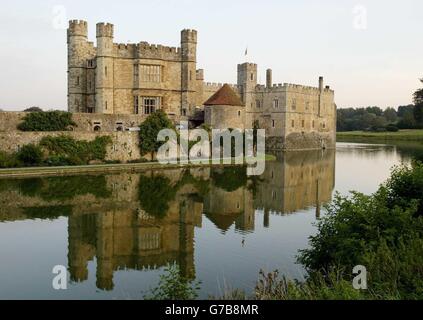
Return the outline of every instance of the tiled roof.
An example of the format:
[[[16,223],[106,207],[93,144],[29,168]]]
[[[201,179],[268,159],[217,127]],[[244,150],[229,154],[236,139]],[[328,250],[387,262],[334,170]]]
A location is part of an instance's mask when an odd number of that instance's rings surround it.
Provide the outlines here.
[[[203,104],[206,105],[218,105],[239,106],[243,106],[243,104],[240,98],[236,92],[227,84],[225,84],[211,97]]]

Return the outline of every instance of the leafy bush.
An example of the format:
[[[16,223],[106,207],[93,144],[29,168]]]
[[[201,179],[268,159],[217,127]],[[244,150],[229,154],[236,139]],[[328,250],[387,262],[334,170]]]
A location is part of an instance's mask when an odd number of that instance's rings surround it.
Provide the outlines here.
[[[104,160],[107,152],[107,145],[112,143],[111,137],[107,136],[96,137],[94,141],[76,140],[70,136],[62,135],[63,136],[53,137],[52,136],[44,137],[39,144],[48,151],[49,155],[47,162],[52,165],[84,165],[89,163],[89,161],[96,160]]]
[[[22,165],[20,161],[17,159],[16,154],[9,154],[5,152],[1,151],[0,152],[0,168],[11,168],[18,167]]]
[[[43,162],[44,155],[42,150],[41,147],[33,144],[29,144],[24,146],[18,151],[16,155],[17,159],[21,162],[26,166],[37,166],[42,164]]]
[[[48,112],[30,112],[24,117],[23,122],[18,125],[18,129],[22,131],[69,131],[74,126],[76,126],[75,122],[72,119],[72,114],[67,112],[59,111],[50,111]]]
[[[200,289],[200,282],[194,282],[194,280],[188,279],[181,275],[181,271],[177,265],[168,265],[165,269],[164,274],[160,276],[159,285],[151,290],[151,294],[144,297],[145,299],[152,300],[195,300],[198,296],[198,292]]]
[[[396,125],[392,124],[390,124],[386,127],[386,131],[391,132],[398,132],[399,130],[399,129]]]
[[[423,299],[423,218],[421,211],[423,196],[423,165],[419,162],[410,167],[400,167],[395,169],[387,183],[381,186],[375,194],[368,196],[354,192],[351,197],[344,197],[336,195],[335,200],[327,208],[328,213],[318,224],[318,233],[310,238],[310,249],[302,250],[298,260],[308,269],[312,277],[320,274],[324,276],[327,272],[335,267],[348,271],[342,276],[342,280],[350,281],[353,267],[357,265],[365,265],[370,275],[370,294],[375,298],[387,296],[404,299]]]

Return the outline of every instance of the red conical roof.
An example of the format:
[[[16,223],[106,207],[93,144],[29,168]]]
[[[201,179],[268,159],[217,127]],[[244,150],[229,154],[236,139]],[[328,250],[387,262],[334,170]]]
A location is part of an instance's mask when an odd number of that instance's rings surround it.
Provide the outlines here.
[[[206,105],[218,105],[239,106],[243,106],[243,104],[240,98],[236,92],[227,84],[225,84],[211,97],[203,104]]]

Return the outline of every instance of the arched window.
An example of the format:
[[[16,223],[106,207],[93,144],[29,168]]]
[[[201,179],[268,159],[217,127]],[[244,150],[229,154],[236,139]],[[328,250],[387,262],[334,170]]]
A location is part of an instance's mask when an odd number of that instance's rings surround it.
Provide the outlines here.
[[[100,125],[96,125],[95,127],[94,125],[94,131],[97,132],[101,131],[101,126]]]

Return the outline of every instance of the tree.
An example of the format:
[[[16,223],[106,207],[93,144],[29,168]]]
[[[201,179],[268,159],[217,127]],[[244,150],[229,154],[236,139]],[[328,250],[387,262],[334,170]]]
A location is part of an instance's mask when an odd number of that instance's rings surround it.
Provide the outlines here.
[[[167,116],[162,110],[158,110],[158,111],[150,115],[140,126],[139,136],[140,138],[140,147],[141,155],[145,155],[151,152],[151,159],[154,160],[154,155],[160,147],[164,142],[157,141],[157,138],[160,131],[164,129],[174,129],[174,125]]]
[[[396,110],[393,108],[389,107],[384,111],[383,115],[387,121],[391,123],[395,123],[396,122],[398,118]]]
[[[421,89],[419,89],[414,93],[413,98],[415,104],[414,113],[414,117],[416,121],[417,126],[419,127],[423,127],[423,88]],[[423,83],[423,79],[419,80]]]
[[[25,112],[42,112],[44,111],[40,108],[35,106],[28,108],[23,111]]]

